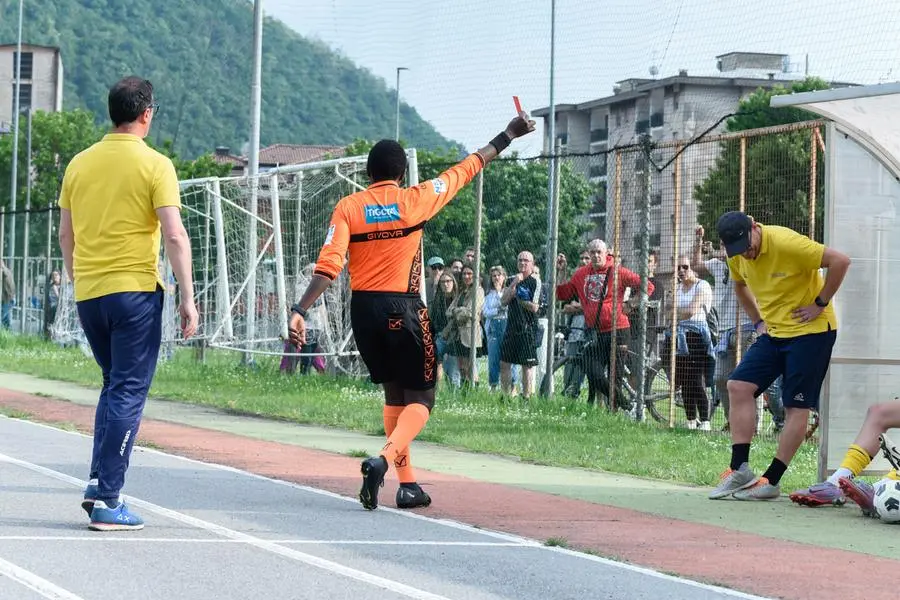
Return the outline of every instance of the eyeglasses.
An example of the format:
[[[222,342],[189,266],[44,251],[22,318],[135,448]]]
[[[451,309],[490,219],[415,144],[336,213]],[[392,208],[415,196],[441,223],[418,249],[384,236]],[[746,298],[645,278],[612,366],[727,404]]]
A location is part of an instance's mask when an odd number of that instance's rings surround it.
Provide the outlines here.
[[[155,116],[158,112],[160,105],[159,103],[153,102],[146,108],[152,110],[152,115]]]
[[[441,270],[444,268],[443,265],[433,265],[429,268],[434,271]]]
[[[688,265],[678,265],[677,269],[678,268],[680,270],[686,270],[690,269],[690,266]]]

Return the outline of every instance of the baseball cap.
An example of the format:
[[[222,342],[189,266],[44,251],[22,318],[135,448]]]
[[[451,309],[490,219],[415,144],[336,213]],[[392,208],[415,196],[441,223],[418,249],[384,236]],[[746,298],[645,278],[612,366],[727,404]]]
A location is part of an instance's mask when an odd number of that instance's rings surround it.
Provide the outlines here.
[[[725,247],[726,253],[729,258],[744,253],[750,248],[751,242],[750,234],[752,227],[752,219],[741,211],[731,211],[722,215],[717,222],[717,230],[720,238]]]
[[[438,266],[444,266],[444,262],[442,258],[437,256],[435,256],[430,258],[427,262],[427,266],[429,267]]]

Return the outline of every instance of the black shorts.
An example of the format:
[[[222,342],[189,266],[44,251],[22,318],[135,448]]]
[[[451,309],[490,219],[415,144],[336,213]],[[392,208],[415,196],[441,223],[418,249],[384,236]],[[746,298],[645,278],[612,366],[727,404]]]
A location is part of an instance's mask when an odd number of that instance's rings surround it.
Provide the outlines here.
[[[506,363],[520,365],[524,367],[532,367],[538,365],[537,352],[537,344],[533,329],[526,326],[523,330],[515,331],[508,327],[500,347],[500,360]]]
[[[782,402],[785,408],[794,408],[818,410],[821,389],[830,364],[832,350],[836,340],[837,331],[829,329],[825,332],[803,335],[792,338],[774,338],[766,334],[759,337],[749,348],[742,358],[741,362],[730,375],[729,380],[753,383],[757,385],[756,396],[767,390],[778,377],[782,375]]]
[[[426,390],[434,388],[436,380],[436,353],[431,324],[427,309],[418,294],[353,291],[351,301],[351,323],[356,345],[374,383],[378,384],[396,382],[406,390]]]

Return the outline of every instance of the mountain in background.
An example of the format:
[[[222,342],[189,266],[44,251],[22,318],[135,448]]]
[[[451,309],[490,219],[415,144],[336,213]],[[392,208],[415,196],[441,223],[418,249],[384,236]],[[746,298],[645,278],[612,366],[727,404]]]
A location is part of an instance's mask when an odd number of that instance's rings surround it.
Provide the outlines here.
[[[154,0],[146,3],[129,0],[54,0],[26,3],[22,42],[60,47],[64,69],[64,109],[87,108],[97,116],[98,122],[107,122],[106,96],[110,85],[123,76],[135,74],[153,81],[156,98],[161,104],[151,135],[156,142],[172,138],[175,150],[188,158],[212,151],[217,146],[229,146],[234,154],[244,150],[249,138],[253,24],[252,2],[248,0]],[[394,136],[396,97],[383,80],[320,43],[303,37],[275,19],[265,18],[263,44],[261,146],[275,143],[344,145],[358,138],[377,139]],[[443,137],[410,106],[401,105],[401,138],[411,146],[433,149],[462,146]],[[18,0],[0,0],[0,44],[17,42]]]

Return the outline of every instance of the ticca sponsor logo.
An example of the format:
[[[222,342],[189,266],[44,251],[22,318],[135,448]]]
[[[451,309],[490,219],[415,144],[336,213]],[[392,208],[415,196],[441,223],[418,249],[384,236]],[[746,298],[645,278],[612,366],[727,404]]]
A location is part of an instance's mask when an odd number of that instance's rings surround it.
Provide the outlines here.
[[[400,213],[398,204],[393,204],[384,206],[376,205],[365,205],[365,220],[367,224],[392,222],[400,220]]]

